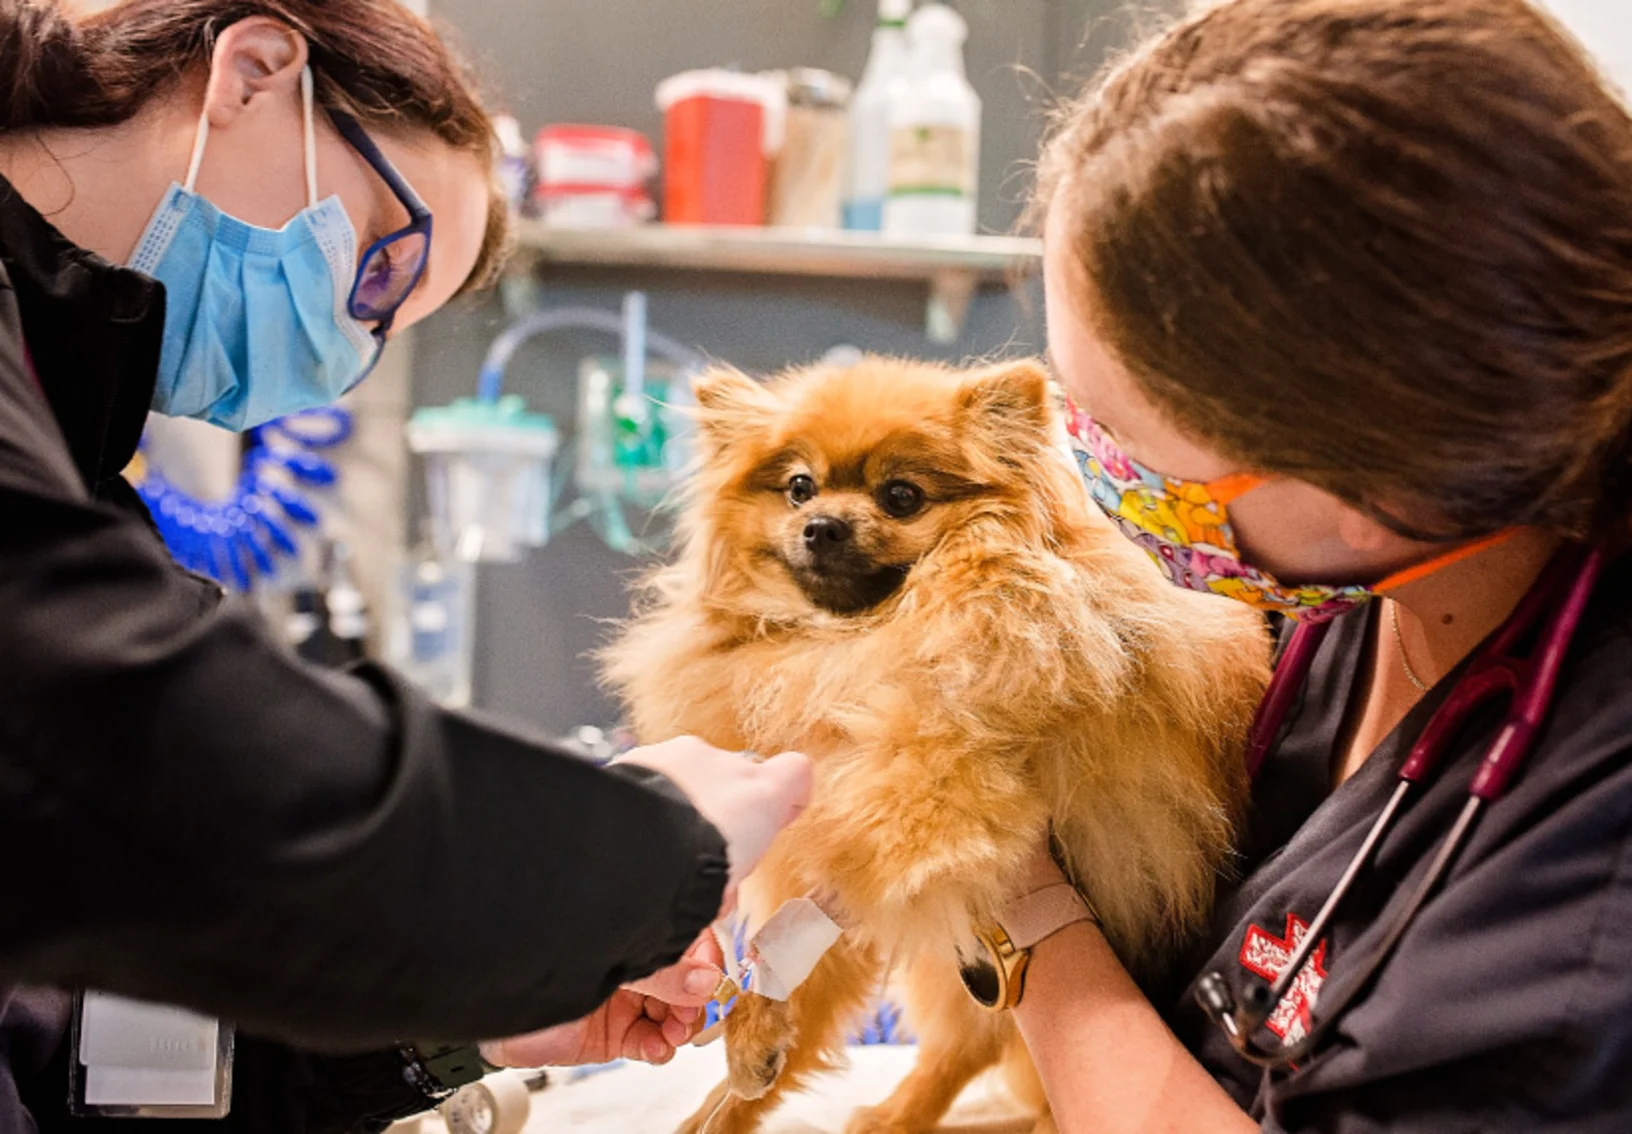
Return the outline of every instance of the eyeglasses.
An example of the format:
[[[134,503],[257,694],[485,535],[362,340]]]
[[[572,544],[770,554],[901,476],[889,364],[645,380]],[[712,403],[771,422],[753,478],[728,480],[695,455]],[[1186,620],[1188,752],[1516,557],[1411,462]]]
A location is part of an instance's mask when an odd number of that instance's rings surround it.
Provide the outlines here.
[[[360,383],[377,365],[396,314],[425,274],[431,244],[433,220],[431,211],[351,115],[335,108],[325,108],[339,133],[364,159],[382,179],[409,213],[409,224],[371,243],[359,260],[358,272],[348,299],[348,312],[357,321],[376,323],[373,333],[377,346],[373,357],[352,385]]]

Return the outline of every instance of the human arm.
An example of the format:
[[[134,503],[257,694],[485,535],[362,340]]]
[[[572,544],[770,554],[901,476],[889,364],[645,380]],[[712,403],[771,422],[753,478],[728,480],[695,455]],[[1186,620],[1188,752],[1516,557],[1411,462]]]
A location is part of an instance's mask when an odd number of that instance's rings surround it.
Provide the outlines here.
[[[712,932],[704,932],[676,965],[618,990],[609,1001],[587,1017],[528,1035],[481,1044],[483,1059],[497,1066],[525,1067],[597,1064],[621,1058],[656,1064],[669,1062],[678,1047],[694,1036],[702,1007],[710,1000],[724,977],[720,947]]]
[[[1259,1129],[1176,1039],[1124,969],[1096,924],[1079,920],[1036,944],[1026,973],[1024,995],[1013,1013],[1040,1075],[1061,1134],[1157,1134],[1248,1134]],[[1046,850],[1039,850],[1018,893],[1027,893],[1064,880]]]
[[[1632,636],[1614,630],[1622,645],[1572,670],[1573,686],[1555,710],[1554,740],[1478,827],[1451,875],[1421,910],[1366,993],[1333,1020],[1325,1043],[1293,1072],[1266,1080],[1238,1058],[1186,995],[1168,1018],[1210,1073],[1219,1075],[1269,1134],[1487,1134],[1544,1129],[1582,1134],[1621,1131],[1632,1104],[1632,977],[1621,946],[1632,924],[1632,758],[1626,747],[1624,684]],[[1248,941],[1292,933],[1288,915],[1310,918],[1356,851],[1394,780],[1383,773],[1369,803],[1365,781],[1348,790],[1346,807],[1324,809],[1241,885],[1252,898],[1227,904],[1210,959],[1193,971],[1239,973]],[[1324,969],[1303,995],[1318,1023],[1385,932],[1465,802],[1467,776],[1484,752],[1484,738],[1474,737],[1460,766],[1452,765],[1397,825],[1376,871],[1387,880],[1324,945]],[[1057,984],[1046,953],[1052,940],[1039,948],[1029,995]],[[1067,1114],[1074,1085],[1054,1077],[1049,1089]],[[1037,1049],[1045,1070],[1054,1057],[1044,1040]],[[1083,974],[1065,978],[1073,996]],[[1050,1004],[1021,1004],[1021,1026],[1026,1012]]]
[[[724,976],[724,953],[713,931],[704,931],[677,963],[622,988],[590,1016],[527,1035],[482,1044],[483,1057],[495,1065],[524,1067],[602,1062],[621,1057],[657,1064],[666,1063],[694,1033],[704,1006],[712,1000]],[[732,869],[726,898],[727,912],[735,902],[735,889],[810,794],[811,771],[808,759],[786,752],[758,765],[761,774],[751,778],[721,776],[718,756],[706,747],[683,738],[631,752],[623,761],[661,769],[684,788],[728,836]]]
[[[674,959],[718,911],[727,876],[725,841],[662,774],[632,766],[607,771],[475,717],[441,711],[383,669],[321,675],[295,661],[245,602],[217,603],[175,567],[142,523],[88,499],[60,445],[50,413],[24,372],[0,365],[0,732],[0,854],[20,868],[0,878],[0,978],[96,986],[231,1016],[245,1029],[313,1045],[350,1047],[423,1036],[470,1038],[519,1032],[584,1015],[622,984]]]
[[[353,1047],[412,1038],[473,1038],[514,1033],[584,1015],[622,984],[671,961],[717,913],[728,874],[724,841],[667,779],[641,768],[605,771],[475,718],[441,712],[383,669],[338,676],[315,674],[281,652],[246,611],[224,610],[172,648],[139,605],[125,620],[146,643],[94,639],[74,665],[2,684],[5,776],[18,788],[4,799],[6,857],[38,865],[0,882],[0,971],[23,979],[102,988],[226,1015],[248,1030],[317,1046]],[[64,610],[36,607],[39,624],[0,629],[4,648],[65,623]],[[52,647],[30,640],[22,652],[39,663]],[[128,656],[146,647],[161,655],[150,664]]]

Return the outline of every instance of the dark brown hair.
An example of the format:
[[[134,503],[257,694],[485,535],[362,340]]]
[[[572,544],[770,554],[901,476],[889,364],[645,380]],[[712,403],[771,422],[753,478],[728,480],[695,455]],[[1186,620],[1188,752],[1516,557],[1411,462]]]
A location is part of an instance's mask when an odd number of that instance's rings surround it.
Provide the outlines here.
[[[1251,468],[1303,478],[1366,510],[1404,535],[1452,540],[1525,524],[1581,535],[1632,511],[1632,121],[1577,43],[1525,0],[1226,0],[1195,13],[1122,59],[1060,117],[1041,163],[1036,207],[1074,248],[1081,308],[1146,393],[1185,430]]]
[[[351,112],[366,125],[388,132],[429,131],[452,148],[474,154],[491,169],[496,145],[492,125],[469,74],[429,25],[395,0],[127,0],[82,20],[71,20],[50,0],[0,0],[0,132],[114,126],[131,119],[154,97],[168,93],[190,70],[209,67],[218,31],[251,16],[274,17],[306,37],[320,101]],[[486,285],[497,271],[507,247],[509,229],[507,203],[493,187],[482,251],[462,291]]]

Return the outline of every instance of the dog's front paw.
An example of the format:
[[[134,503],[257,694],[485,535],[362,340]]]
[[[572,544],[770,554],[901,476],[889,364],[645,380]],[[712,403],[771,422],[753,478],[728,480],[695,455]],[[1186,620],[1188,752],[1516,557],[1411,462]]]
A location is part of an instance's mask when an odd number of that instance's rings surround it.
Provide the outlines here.
[[[787,1053],[784,1046],[745,1054],[729,1053],[729,1080],[733,1091],[742,1098],[752,1100],[761,1098],[768,1093],[775,1084],[785,1065]]]
[[[732,1092],[745,1099],[760,1099],[772,1089],[786,1064],[793,1036],[791,1016],[787,1003],[749,993],[744,995],[727,1021],[726,1038],[729,1082]]]

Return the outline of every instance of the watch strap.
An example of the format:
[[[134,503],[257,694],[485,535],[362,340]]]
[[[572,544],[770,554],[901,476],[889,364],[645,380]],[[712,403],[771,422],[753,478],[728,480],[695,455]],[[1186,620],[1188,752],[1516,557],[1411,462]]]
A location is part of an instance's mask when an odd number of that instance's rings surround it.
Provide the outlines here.
[[[1016,899],[1008,905],[997,920],[1016,949],[1028,950],[1068,925],[1084,921],[1098,923],[1097,914],[1077,889],[1067,881],[1047,886]]]

